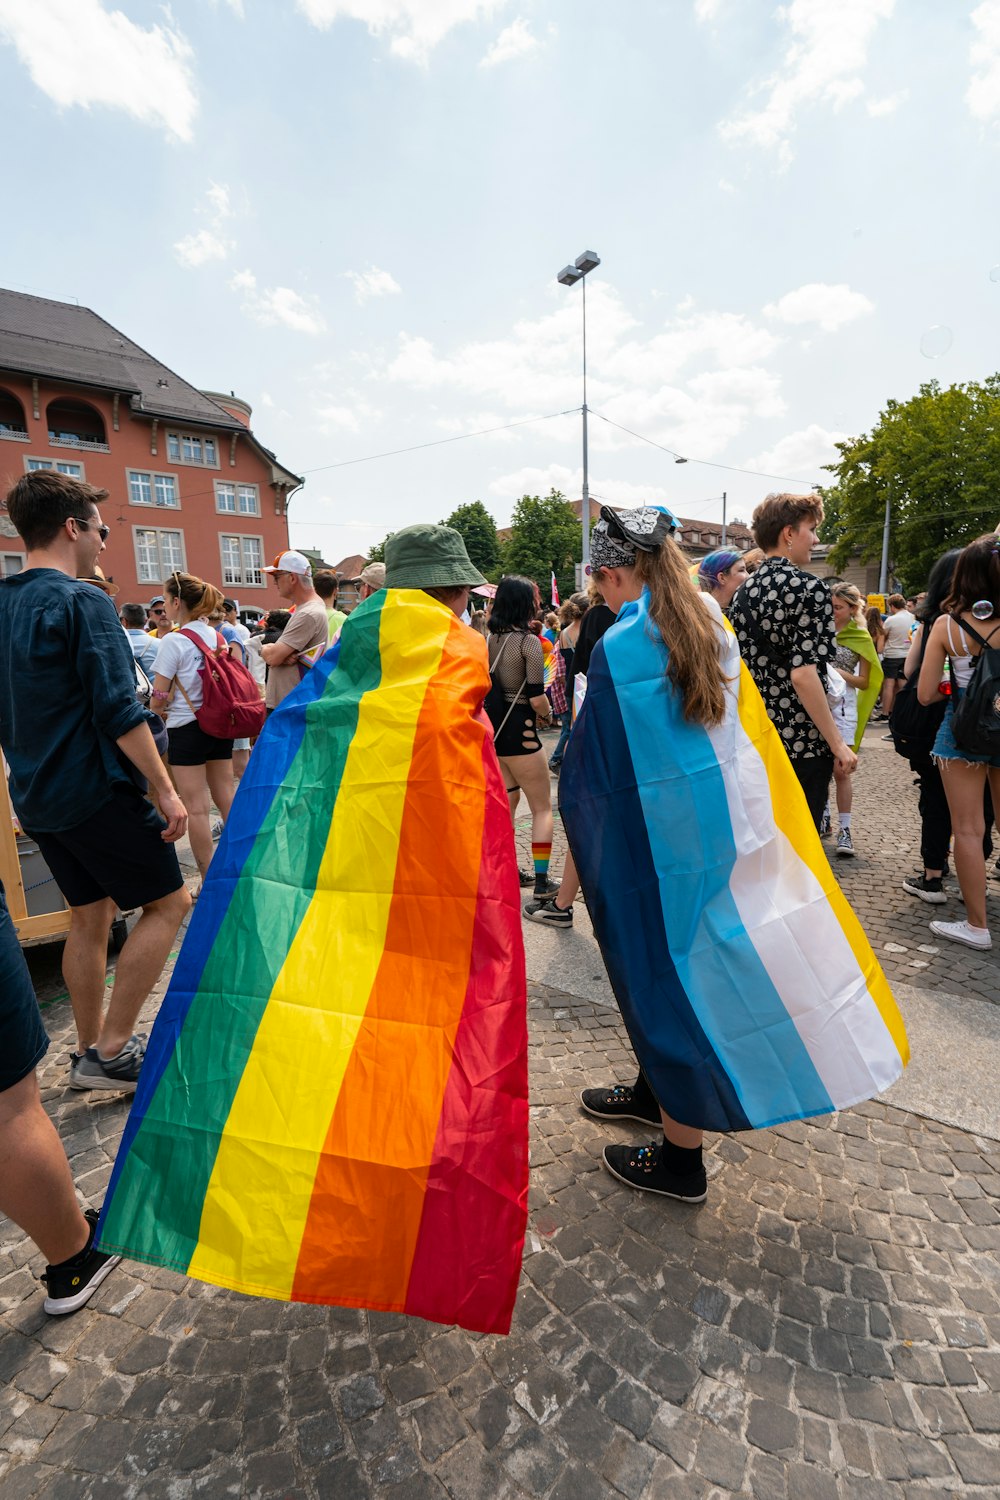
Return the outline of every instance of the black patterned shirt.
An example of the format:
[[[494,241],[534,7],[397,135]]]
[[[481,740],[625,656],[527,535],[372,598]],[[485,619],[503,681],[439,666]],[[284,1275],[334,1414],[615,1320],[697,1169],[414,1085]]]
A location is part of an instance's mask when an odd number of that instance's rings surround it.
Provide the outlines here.
[[[767,711],[793,761],[830,753],[825,740],[804,708],[793,687],[790,675],[792,669],[812,662],[824,676],[824,667],[835,660],[836,644],[830,593],[823,582],[781,557],[769,557],[739,589],[731,603],[730,619],[738,638],[741,654],[762,696]]]

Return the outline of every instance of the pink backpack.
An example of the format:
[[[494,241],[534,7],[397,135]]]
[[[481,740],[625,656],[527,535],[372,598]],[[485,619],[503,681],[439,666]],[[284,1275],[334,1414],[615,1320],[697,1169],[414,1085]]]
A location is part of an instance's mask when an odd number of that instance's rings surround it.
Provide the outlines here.
[[[229,654],[227,643],[217,634],[218,647],[213,651],[191,630],[182,627],[180,633],[193,642],[204,655],[198,670],[202,686],[202,705],[194,710],[179,680],[177,684],[202,730],[213,737],[227,740],[258,735],[263,727],[266,713],[258,685],[249,671]]]

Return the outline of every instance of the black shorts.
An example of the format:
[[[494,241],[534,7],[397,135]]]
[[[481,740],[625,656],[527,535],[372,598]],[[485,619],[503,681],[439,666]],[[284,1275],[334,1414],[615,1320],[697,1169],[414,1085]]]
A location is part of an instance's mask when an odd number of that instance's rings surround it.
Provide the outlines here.
[[[10,1089],[31,1073],[44,1056],[49,1044],[27,967],[7,905],[3,887],[0,883],[0,1092]]]
[[[113,787],[111,799],[85,821],[68,830],[55,833],[25,830],[38,846],[69,907],[85,906],[110,897],[124,910],[147,905],[177,891],[184,883],[174,846],[163,841],[160,834],[166,825],[153,807],[134,786],[121,783]]]
[[[905,657],[895,658],[883,657],[882,662],[883,674],[886,679],[898,679],[904,676]]]
[[[232,760],[233,741],[214,737],[202,730],[195,720],[168,729],[168,758],[171,765],[181,767],[201,766],[209,761]]]

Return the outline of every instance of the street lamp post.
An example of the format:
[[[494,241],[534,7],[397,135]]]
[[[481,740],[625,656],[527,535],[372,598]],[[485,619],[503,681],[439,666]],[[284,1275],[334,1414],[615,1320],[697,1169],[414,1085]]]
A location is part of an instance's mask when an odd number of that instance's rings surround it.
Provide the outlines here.
[[[588,250],[578,257],[574,264],[565,266],[556,278],[561,285],[570,286],[582,280],[582,301],[583,335],[582,341],[583,363],[582,443],[582,498],[581,513],[582,535],[582,569],[586,571],[590,558],[590,499],[589,488],[588,443],[587,369],[586,360],[586,275],[601,263],[600,258],[595,252]]]

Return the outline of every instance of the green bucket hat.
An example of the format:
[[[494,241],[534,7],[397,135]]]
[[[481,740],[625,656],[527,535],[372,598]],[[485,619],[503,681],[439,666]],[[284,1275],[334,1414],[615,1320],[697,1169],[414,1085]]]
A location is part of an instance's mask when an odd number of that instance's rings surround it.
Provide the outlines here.
[[[447,526],[419,523],[405,528],[391,535],[385,543],[386,588],[412,588],[474,586],[484,584],[486,580],[470,561],[463,538],[459,532]]]

